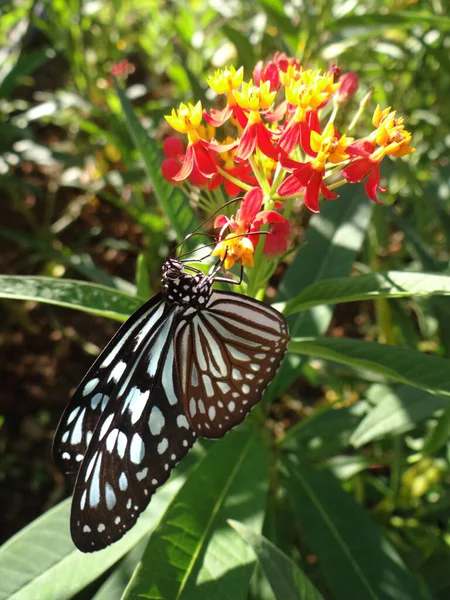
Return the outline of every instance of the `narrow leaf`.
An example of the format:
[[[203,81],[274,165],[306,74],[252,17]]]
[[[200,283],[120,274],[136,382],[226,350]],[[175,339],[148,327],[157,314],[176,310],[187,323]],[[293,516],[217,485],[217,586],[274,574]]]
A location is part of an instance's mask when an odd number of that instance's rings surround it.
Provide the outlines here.
[[[114,289],[82,281],[56,279],[48,277],[8,276],[0,276],[0,297],[18,300],[28,300],[41,302],[69,308],[122,321],[129,317],[142,303],[143,299],[131,296]]]
[[[357,368],[371,371],[398,382],[405,383],[431,393],[450,397],[450,361],[439,357],[425,354],[415,350],[383,344],[350,339],[345,339],[318,337],[316,338],[298,338],[291,341],[288,347],[289,352],[318,357]]]
[[[178,188],[173,186],[163,178],[161,171],[163,156],[156,144],[148,135],[139,120],[131,104],[122,89],[116,85],[116,89],[126,121],[127,126],[137,148],[141,154],[149,177],[153,186],[156,197],[170,224],[174,228],[178,240],[182,241],[188,233],[192,232],[198,224],[197,218],[188,201]]]
[[[343,491],[336,479],[329,473],[323,470],[319,471],[308,465],[295,463],[292,459],[287,461],[288,476],[287,483],[289,496],[301,527],[302,533],[307,544],[317,557],[318,563],[330,586],[334,600],[364,599],[371,600],[417,600],[421,599],[417,584],[392,545],[382,535],[380,531],[360,505],[350,495]]]
[[[437,410],[449,407],[449,401],[443,398],[406,385],[402,385],[391,388],[387,386],[377,384],[372,386],[369,395],[369,399],[372,397],[377,398],[378,402],[360,423],[351,436],[350,443],[357,447],[376,439],[390,435],[400,434],[413,428],[421,421],[429,417]]]
[[[409,296],[429,296],[438,295],[445,296],[450,295],[450,276],[425,273],[412,273],[391,271],[384,273],[376,273],[353,277],[338,278],[317,282],[307,287],[295,298],[284,303],[275,304],[275,307],[287,316],[312,307],[324,304],[334,304],[345,302],[365,300],[375,298],[395,298]]]
[[[253,549],[258,559],[260,565],[277,599],[290,600],[323,600],[322,596],[302,571],[290,558],[264,537],[256,533],[252,530],[233,520],[229,520],[229,523]]]
[[[243,600],[247,597],[248,587],[255,561],[253,554],[237,533],[228,527],[225,520],[232,517],[259,532],[262,527],[268,482],[268,460],[266,447],[253,431],[244,429],[234,432],[213,445],[211,449],[174,500],[151,538],[142,560],[125,595],[125,599],[194,600],[224,599]]]

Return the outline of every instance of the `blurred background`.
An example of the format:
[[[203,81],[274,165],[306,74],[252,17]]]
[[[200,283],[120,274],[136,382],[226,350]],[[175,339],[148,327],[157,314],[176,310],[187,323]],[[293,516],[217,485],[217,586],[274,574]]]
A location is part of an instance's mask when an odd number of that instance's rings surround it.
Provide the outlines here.
[[[143,0],[1,0],[0,9],[0,275],[41,275],[87,280],[135,293],[136,271],[148,271],[148,295],[158,290],[161,265],[175,239],[154,199],[142,163],[127,130],[110,74],[116,74],[152,139],[161,140],[170,132],[162,117],[181,101],[211,102],[205,79],[215,68],[244,65],[247,78],[257,60],[270,58],[275,51],[285,51],[306,66],[326,69],[335,62],[345,71],[356,70],[361,80],[355,103],[370,89],[374,90],[373,105],[392,106],[404,117],[417,152],[391,170],[382,163],[389,188],[388,203],[399,207],[394,211],[376,210],[370,235],[376,237],[379,251],[367,268],[405,269],[412,265],[435,272],[447,270],[450,232],[448,151],[450,144],[448,97],[450,86],[450,20],[446,1],[329,1],[235,0],[227,2]],[[0,538],[2,542],[71,492],[70,485],[51,462],[51,441],[57,422],[70,395],[96,355],[117,328],[117,323],[102,318],[37,303],[0,300]],[[401,304],[390,301],[378,315],[366,302],[340,308],[333,319],[332,333],[406,345],[448,356],[450,348],[450,309],[443,303],[433,311],[418,299],[413,323]],[[292,400],[314,408],[339,399],[351,402],[353,391],[322,383],[313,388],[306,382],[303,390],[293,390]],[[431,539],[440,526],[441,513],[426,530]],[[449,516],[450,506],[448,499],[443,514]],[[424,427],[412,437],[425,436]]]

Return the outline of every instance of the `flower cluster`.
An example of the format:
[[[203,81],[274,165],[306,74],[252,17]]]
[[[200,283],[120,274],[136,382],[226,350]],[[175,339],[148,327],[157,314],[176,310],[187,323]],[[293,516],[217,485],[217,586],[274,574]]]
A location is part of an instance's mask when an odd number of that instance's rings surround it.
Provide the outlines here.
[[[255,249],[264,231],[264,253],[270,255],[286,251],[290,216],[295,202],[302,202],[311,212],[319,212],[321,197],[331,201],[339,197],[333,190],[346,183],[358,183],[366,179],[365,190],[371,200],[378,202],[377,192],[386,190],[380,186],[380,165],[385,156],[401,157],[415,151],[410,145],[411,134],[404,129],[403,119],[389,108],[383,109],[377,106],[372,119],[374,130],[366,136],[355,139],[338,130],[335,123],[340,108],[348,102],[358,88],[358,76],[352,72],[343,74],[335,65],[326,72],[303,68],[298,61],[278,52],[269,63],[258,62],[249,81],[245,81],[243,68],[236,69],[232,67],[217,71],[207,81],[211,89],[225,100],[223,109],[206,111],[201,104],[182,104],[165,119],[175,131],[187,137],[187,143],[183,143],[177,136],[165,139],[162,170],[164,177],[174,185],[193,186],[205,190],[205,197],[211,199],[215,193],[223,200],[223,192],[232,197],[245,192],[235,216],[220,215],[215,222],[219,240],[212,254],[221,257],[227,270],[237,261],[253,267]],[[351,125],[352,130],[370,100],[370,92],[362,101]]]

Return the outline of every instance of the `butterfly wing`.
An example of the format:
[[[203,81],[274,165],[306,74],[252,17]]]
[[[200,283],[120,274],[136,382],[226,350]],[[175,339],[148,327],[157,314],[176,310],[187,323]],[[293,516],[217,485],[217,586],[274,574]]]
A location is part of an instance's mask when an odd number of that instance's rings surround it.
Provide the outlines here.
[[[74,393],[61,418],[55,434],[53,445],[53,458],[59,469],[66,473],[78,471],[97,424],[117,384],[124,374],[136,348],[145,336],[158,322],[167,310],[159,294],[139,308],[120,328],[96,360]]]
[[[265,389],[273,378],[284,355],[289,338],[286,320],[278,311],[260,302],[232,292],[213,292],[205,308],[190,319],[182,321],[176,332],[176,358],[185,413],[193,430],[200,436],[211,438],[219,438],[242,421],[254,405],[260,400]]]
[[[178,376],[175,363],[173,334],[179,319],[179,309],[170,309],[147,331],[114,391],[99,420],[79,471],[72,502],[71,531],[74,543],[81,551],[90,552],[99,550],[120,539],[135,523],[140,513],[146,508],[154,491],[167,480],[172,469],[192,446],[196,438],[185,416],[178,386]]]

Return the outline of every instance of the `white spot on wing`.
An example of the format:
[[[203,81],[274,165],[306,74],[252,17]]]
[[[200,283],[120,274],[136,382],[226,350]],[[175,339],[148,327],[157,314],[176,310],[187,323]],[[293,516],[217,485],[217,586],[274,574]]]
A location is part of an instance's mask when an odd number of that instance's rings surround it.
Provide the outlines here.
[[[127,364],[123,361],[119,361],[116,366],[112,369],[107,381],[109,381],[108,382],[112,380],[117,383],[120,379],[124,372],[127,366]]]
[[[178,415],[177,418],[177,425],[180,429],[181,428],[183,427],[187,429],[189,428],[189,424],[185,416],[186,415]]]
[[[109,483],[106,483],[105,488],[105,499],[108,510],[112,510],[116,504],[116,497],[114,491],[112,487]]]
[[[136,473],[136,477],[138,481],[142,481],[147,475],[149,470],[148,467],[145,467],[144,469]]]
[[[99,392],[100,393],[96,393],[91,399],[91,408],[94,410],[96,410],[103,398],[103,393]]]
[[[131,414],[131,421],[134,425],[140,418],[148,400],[150,393],[149,391],[141,392],[137,387],[133,387],[130,393],[132,397],[129,404],[128,409]]]
[[[99,441],[105,436],[111,424],[114,417],[114,414],[110,414],[105,420],[101,428],[99,437]]]
[[[124,458],[125,453],[127,444],[127,438],[125,434],[122,432],[120,430],[118,435],[117,442],[117,451],[120,457],[120,458]]]
[[[119,489],[122,491],[126,491],[128,487],[128,480],[126,474],[123,472],[122,472],[119,478]]]
[[[119,430],[115,427],[108,435],[108,436],[106,440],[106,447],[107,451],[111,453],[113,450],[116,443],[117,438],[119,434]]]
[[[145,448],[144,443],[141,437],[138,433],[135,433],[132,438],[129,450],[130,456],[130,460],[135,464],[140,464],[144,458],[145,452]]]
[[[86,383],[81,396],[85,397],[91,393],[99,383],[99,378],[94,378]]]
[[[190,402],[189,403],[189,410],[191,417],[194,417],[197,411],[196,408],[196,403],[194,398],[191,398]]]
[[[168,446],[168,440],[167,438],[163,438],[159,444],[158,443],[157,450],[158,454],[162,454],[167,450]]]
[[[149,422],[149,428],[152,435],[159,435],[161,432],[165,424],[165,419],[163,414],[157,406],[153,406],[150,413]]]

